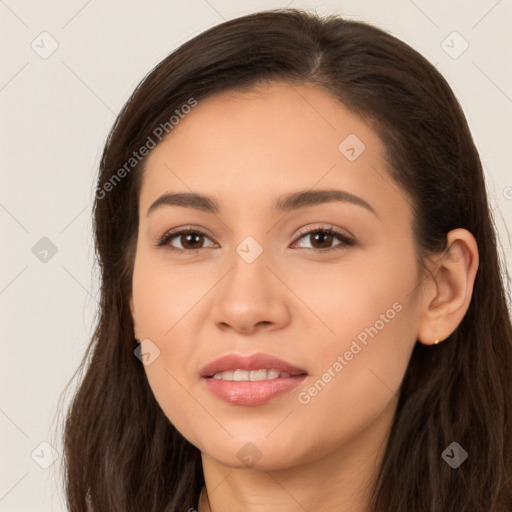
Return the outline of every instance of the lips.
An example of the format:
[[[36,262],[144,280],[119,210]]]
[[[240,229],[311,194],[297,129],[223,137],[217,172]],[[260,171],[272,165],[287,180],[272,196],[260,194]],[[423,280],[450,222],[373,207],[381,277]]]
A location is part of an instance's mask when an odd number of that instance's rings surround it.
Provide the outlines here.
[[[218,398],[233,405],[255,406],[264,404],[276,397],[291,391],[297,387],[308,375],[306,371],[282,360],[266,354],[255,354],[251,356],[244,356],[233,354],[215,360],[204,367],[200,372],[201,377],[206,389]]]
[[[243,370],[251,372],[261,370],[277,370],[282,373],[292,376],[304,375],[308,372],[273,356],[265,354],[256,354],[249,356],[245,356],[233,354],[217,359],[206,365],[200,372],[200,376],[206,378],[210,378],[217,374],[224,372],[234,372],[238,370]]]

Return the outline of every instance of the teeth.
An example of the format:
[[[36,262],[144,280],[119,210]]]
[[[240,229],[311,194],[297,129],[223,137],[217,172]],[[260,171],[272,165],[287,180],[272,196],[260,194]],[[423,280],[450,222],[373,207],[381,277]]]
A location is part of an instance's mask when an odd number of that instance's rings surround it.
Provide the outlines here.
[[[260,370],[252,371],[248,372],[248,376],[250,381],[257,381],[266,380],[272,377],[268,377],[268,373],[269,373],[266,369],[262,369]]]
[[[216,373],[213,377],[213,379],[230,381],[253,381],[272,380],[278,378],[286,378],[291,376],[290,373],[280,371],[276,369],[268,369],[250,370],[252,371],[238,369],[234,371],[227,371]]]
[[[249,380],[249,371],[245,370],[235,370],[233,374],[233,380],[236,381],[245,381]]]
[[[280,376],[281,372],[278,370],[274,369],[270,369],[267,373],[267,378],[272,379],[278,378]]]

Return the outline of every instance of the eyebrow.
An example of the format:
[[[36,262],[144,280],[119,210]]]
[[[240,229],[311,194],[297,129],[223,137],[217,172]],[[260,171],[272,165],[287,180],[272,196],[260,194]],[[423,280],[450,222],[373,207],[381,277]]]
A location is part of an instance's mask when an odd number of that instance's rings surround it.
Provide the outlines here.
[[[282,212],[288,212],[312,206],[333,202],[341,202],[353,204],[364,208],[370,211],[378,217],[377,213],[369,203],[360,197],[352,194],[345,191],[333,189],[326,189],[322,190],[310,190],[294,192],[281,197],[277,199],[273,206],[274,210]],[[195,193],[175,193],[167,192],[156,199],[151,205],[147,211],[147,216],[158,209],[165,206],[178,206],[196,209],[204,212],[216,214],[220,211],[220,206],[213,198],[203,195]]]

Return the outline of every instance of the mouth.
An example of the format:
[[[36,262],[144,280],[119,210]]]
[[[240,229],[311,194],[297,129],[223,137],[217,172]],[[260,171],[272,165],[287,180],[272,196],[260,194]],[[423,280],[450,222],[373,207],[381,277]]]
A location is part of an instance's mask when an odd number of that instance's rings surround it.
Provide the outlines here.
[[[204,378],[211,378],[241,381],[275,379],[281,376],[286,377],[308,374],[304,369],[295,366],[274,356],[260,353],[250,355],[230,354],[219,358],[207,364],[200,372],[200,376]]]
[[[270,355],[264,354],[258,354],[247,356],[232,354],[218,359],[210,363],[201,370],[200,375],[208,390],[214,395],[224,401],[236,405],[261,405],[278,396],[293,390],[307,377],[308,373],[304,370]]]
[[[272,380],[280,378],[288,378],[292,376],[305,375],[305,373],[293,374],[275,369],[244,370],[240,369],[230,370],[215,373],[211,378],[218,380],[241,382],[252,382],[268,380]]]

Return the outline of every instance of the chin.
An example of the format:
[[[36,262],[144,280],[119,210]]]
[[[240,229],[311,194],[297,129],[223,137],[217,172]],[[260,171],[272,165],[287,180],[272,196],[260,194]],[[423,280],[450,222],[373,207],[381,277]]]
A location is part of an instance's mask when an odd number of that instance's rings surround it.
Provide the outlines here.
[[[215,460],[222,465],[233,468],[272,471],[285,469],[299,465],[308,461],[307,453],[304,449],[304,444],[291,437],[284,438],[277,436],[273,439],[263,436],[252,436],[245,435],[216,442],[209,437],[206,443],[198,447],[203,454]],[[296,448],[302,444],[302,449],[299,453]],[[315,450],[310,450],[310,453],[315,453]],[[316,458],[311,455],[311,459]]]

